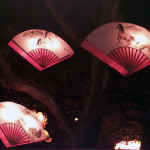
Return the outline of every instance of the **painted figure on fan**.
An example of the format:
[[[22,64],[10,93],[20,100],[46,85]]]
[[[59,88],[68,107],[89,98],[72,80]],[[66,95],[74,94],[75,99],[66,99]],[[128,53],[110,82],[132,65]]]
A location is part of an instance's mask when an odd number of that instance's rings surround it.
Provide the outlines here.
[[[119,44],[119,43],[122,44],[121,40],[125,40],[127,44],[126,46],[128,46],[136,39],[134,37],[129,34],[128,34],[124,32],[124,28],[122,24],[118,24],[116,28],[119,29],[118,34],[118,38],[117,36],[118,43],[117,44]]]
[[[52,33],[47,31],[46,33],[45,31],[45,33],[39,30],[31,30],[33,31],[28,31],[23,34],[23,37],[33,38],[37,39],[37,45],[38,45],[49,42],[49,41],[53,41],[53,37],[55,37],[56,39],[57,36],[53,34]]]
[[[51,32],[45,32],[45,34],[44,38],[38,39],[37,44],[38,45],[49,42],[49,41],[53,40],[53,38],[54,34],[53,36]]]

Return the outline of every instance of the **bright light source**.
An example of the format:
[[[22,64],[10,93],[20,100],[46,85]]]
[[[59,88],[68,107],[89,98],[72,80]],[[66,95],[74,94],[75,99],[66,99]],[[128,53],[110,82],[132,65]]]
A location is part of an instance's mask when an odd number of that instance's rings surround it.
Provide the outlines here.
[[[31,116],[26,116],[24,119],[25,123],[26,121],[25,127],[27,128],[32,127],[33,128],[37,128],[38,125],[35,119]]]
[[[36,116],[41,123],[41,126],[42,124],[43,128],[46,128],[46,124],[48,124],[47,119],[47,115],[45,115],[41,112],[37,112],[34,110],[30,111]]]
[[[17,107],[12,103],[7,103],[7,102],[3,105],[5,105],[5,109],[1,109],[1,116],[4,120],[11,121],[15,120],[17,118],[22,115],[22,114],[18,108],[19,107]]]
[[[74,120],[77,121],[80,119],[76,117]]]
[[[38,112],[36,115],[39,121],[43,123],[45,118],[42,112]]]
[[[140,150],[141,144],[141,142],[136,140],[132,141],[122,141],[116,144],[115,148],[113,149],[133,149]]]
[[[27,43],[27,47],[31,49],[35,49],[38,48],[37,43],[37,39],[31,38],[32,39],[28,39]]]
[[[136,34],[135,37],[135,41],[138,42],[140,43],[138,44],[143,44],[148,42],[147,36],[146,38],[143,34]]]

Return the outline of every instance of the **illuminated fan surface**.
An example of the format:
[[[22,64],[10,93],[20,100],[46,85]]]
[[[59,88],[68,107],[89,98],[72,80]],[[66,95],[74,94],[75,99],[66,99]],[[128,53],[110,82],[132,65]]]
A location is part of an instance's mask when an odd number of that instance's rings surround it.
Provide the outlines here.
[[[81,46],[97,57],[104,62],[110,66],[115,69],[123,75],[128,76],[141,69],[149,65],[150,65],[150,32],[146,29],[140,26],[134,24],[122,22],[113,22],[102,25],[94,30],[85,38],[81,44]]]
[[[62,61],[71,57],[74,53],[70,46],[62,39],[58,36],[51,32],[46,31],[44,30],[36,29],[32,29],[23,32],[15,36],[8,44],[11,48],[12,48],[23,57],[39,70],[41,70],[40,71],[58,63]]]
[[[147,65],[147,61],[148,63],[150,60],[140,51],[134,48],[128,47],[121,47],[119,48],[118,48],[112,51],[111,52],[108,56],[116,62],[121,66],[125,68],[129,73],[133,72],[137,70],[139,70],[140,67],[144,65]]]
[[[28,55],[34,59],[41,67],[45,67],[49,65],[57,62],[58,60],[59,62],[59,59],[52,51],[40,48],[41,49],[36,49],[29,52]]]
[[[23,128],[16,124],[10,123],[5,123],[1,125],[0,124],[0,128],[1,130],[4,134],[10,145],[16,145],[24,143],[30,142],[30,140],[26,132]]]

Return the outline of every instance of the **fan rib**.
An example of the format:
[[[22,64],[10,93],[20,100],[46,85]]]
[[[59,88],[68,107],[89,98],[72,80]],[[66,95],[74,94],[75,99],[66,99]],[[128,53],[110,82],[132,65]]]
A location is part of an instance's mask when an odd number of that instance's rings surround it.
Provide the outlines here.
[[[45,67],[50,64],[52,64],[60,60],[59,59],[52,51],[45,49],[41,49],[43,48],[39,49],[41,48],[37,49],[36,49],[29,52],[28,55],[38,63],[41,67]]]
[[[140,54],[141,53],[137,52],[138,54],[138,55],[135,61],[135,65],[134,65],[135,67],[139,58]]]
[[[136,62],[135,67],[136,68],[144,56],[143,54],[140,58],[140,54],[139,52],[139,58],[138,56],[139,60]]]
[[[130,48],[131,56],[130,54],[131,58],[131,66],[133,66],[133,62],[134,54],[133,56],[134,52],[134,49]]]
[[[124,59],[125,64],[126,66],[127,62],[125,55],[125,51],[124,53],[125,49],[124,47],[122,48],[121,48],[123,56],[124,56]]]
[[[10,145],[15,145],[19,144],[31,142],[30,141],[29,137],[26,132],[23,128],[16,124],[10,123],[5,123],[1,125],[0,124],[0,128],[1,130],[4,134]]]
[[[127,51],[128,53],[128,48],[126,46],[125,50],[126,58],[126,63],[127,61],[126,66],[128,66],[128,62],[129,62],[128,58],[128,54]]]
[[[123,54],[123,49],[122,48],[118,48],[120,49],[118,50],[120,54],[121,58],[122,56],[123,66],[127,65],[126,64],[125,60],[124,62],[125,58],[124,53]]]
[[[141,58],[142,61],[139,63],[138,64],[135,69],[137,68],[149,58],[146,57],[142,60]],[[143,54],[143,56],[144,56],[144,55]]]
[[[135,49],[135,54],[133,60],[133,67],[135,64],[136,57],[137,55],[137,51]]]
[[[30,56],[36,61],[37,61],[37,53],[30,52]]]
[[[13,132],[14,138],[17,138],[18,136],[18,130],[16,125],[14,125],[14,129]],[[15,136],[15,132],[16,130],[16,134]]]
[[[114,52],[112,52],[112,55],[123,65],[125,64],[123,62],[116,51],[118,49],[114,50]]]
[[[113,59],[114,61],[118,62],[119,65],[123,67],[129,72],[131,72],[129,73],[136,71],[134,70],[138,70],[139,67],[144,63],[146,63],[147,58],[148,60],[147,56],[146,56],[141,52],[138,50],[134,48],[128,47],[119,47],[121,48],[114,49],[109,55],[109,57]]]

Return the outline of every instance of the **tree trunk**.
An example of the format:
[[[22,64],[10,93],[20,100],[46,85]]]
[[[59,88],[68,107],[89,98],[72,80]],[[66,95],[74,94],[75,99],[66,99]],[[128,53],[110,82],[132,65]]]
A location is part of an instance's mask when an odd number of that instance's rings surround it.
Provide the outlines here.
[[[82,118],[79,131],[77,135],[76,136],[76,140],[74,144],[75,147],[78,148],[99,148],[99,142],[98,144],[99,134],[100,130],[102,113],[104,108],[103,107],[104,102],[105,100],[103,96],[103,92],[104,92],[108,82],[108,74],[106,66],[108,66],[107,65],[97,58],[93,56],[92,59],[92,84],[90,94],[87,100],[87,102],[85,108],[85,112],[83,112]],[[101,0],[101,11],[100,9],[101,15],[100,24],[102,25],[109,22],[118,21],[118,17],[119,19],[117,12],[118,12],[119,0],[115,0],[111,1],[107,0]]]

